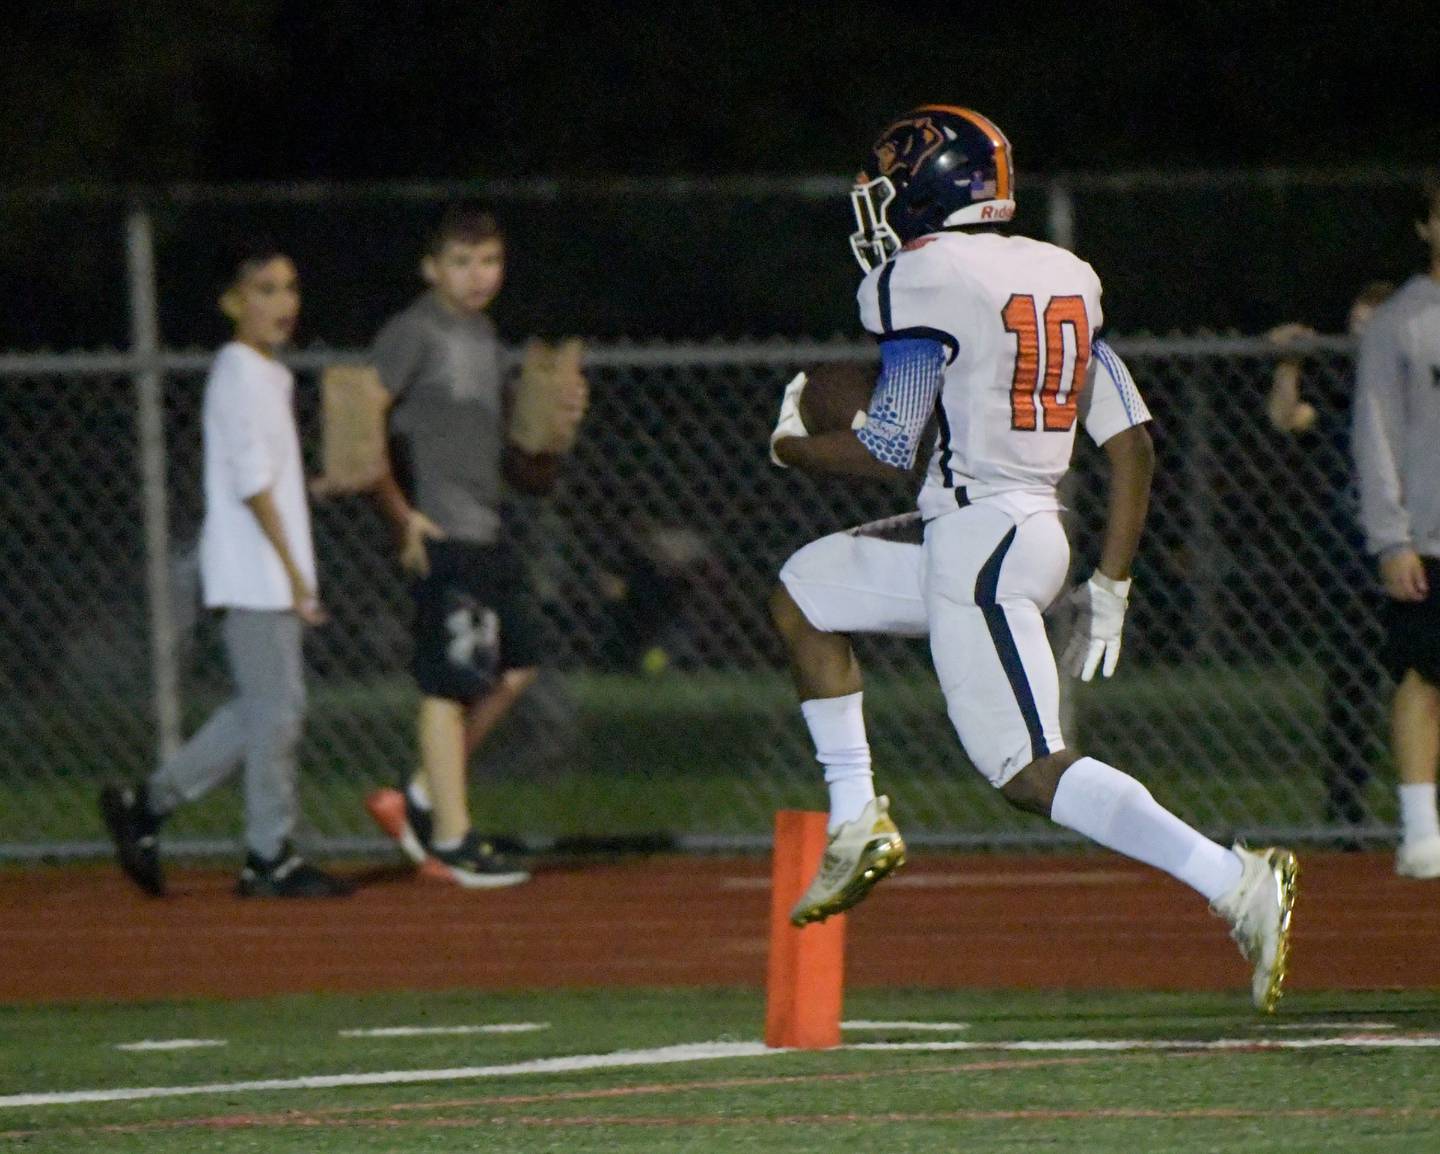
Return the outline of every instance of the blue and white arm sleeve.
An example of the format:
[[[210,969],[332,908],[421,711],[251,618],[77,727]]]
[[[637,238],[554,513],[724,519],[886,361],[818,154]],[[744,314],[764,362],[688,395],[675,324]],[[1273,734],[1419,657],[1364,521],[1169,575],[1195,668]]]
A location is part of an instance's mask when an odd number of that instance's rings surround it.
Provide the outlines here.
[[[867,413],[867,423],[856,433],[860,442],[880,462],[904,470],[913,465],[925,426],[934,410],[942,385],[947,356],[944,344],[929,338],[901,338],[881,343],[882,370]]]
[[[1083,426],[1096,445],[1102,445],[1121,432],[1151,420],[1151,414],[1125,363],[1106,341],[1097,337],[1092,344],[1091,381],[1081,397],[1080,404]]]

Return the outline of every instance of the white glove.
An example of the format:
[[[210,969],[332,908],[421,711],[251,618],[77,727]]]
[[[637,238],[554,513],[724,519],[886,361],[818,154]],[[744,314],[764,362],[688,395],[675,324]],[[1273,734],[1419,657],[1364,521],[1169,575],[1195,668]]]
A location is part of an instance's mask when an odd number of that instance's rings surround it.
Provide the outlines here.
[[[1075,612],[1071,635],[1061,660],[1061,670],[1086,682],[1092,681],[1098,667],[1106,679],[1113,674],[1119,659],[1123,627],[1131,580],[1115,581],[1096,570],[1086,583],[1071,590],[1066,599]]]
[[[808,379],[806,373],[802,371],[796,374],[787,385],[783,395],[777,422],[770,436],[770,459],[775,466],[788,468],[776,455],[775,446],[777,440],[786,437],[805,437],[809,435],[799,413],[799,401]]]

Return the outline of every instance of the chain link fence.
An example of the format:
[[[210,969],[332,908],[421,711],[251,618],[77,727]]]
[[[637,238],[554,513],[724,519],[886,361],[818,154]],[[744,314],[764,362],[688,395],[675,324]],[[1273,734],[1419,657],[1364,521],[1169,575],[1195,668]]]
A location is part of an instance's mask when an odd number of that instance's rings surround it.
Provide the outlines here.
[[[774,344],[591,347],[592,414],[554,500],[514,503],[510,517],[543,590],[552,659],[541,680],[472,766],[473,809],[483,827],[532,840],[665,834],[690,847],[763,844],[777,806],[823,807],[824,790],[764,607],[780,563],[813,536],[911,507],[907,488],[815,480],[768,465],[764,446],[782,383],[800,366],[873,355],[868,345]],[[1261,340],[1201,338],[1116,341],[1152,407],[1159,465],[1119,674],[1111,682],[1069,688],[1071,741],[1139,775],[1166,804],[1211,832],[1308,838],[1390,836],[1393,815],[1383,741],[1384,674],[1375,663],[1373,581],[1356,539],[1344,442],[1351,348],[1343,339],[1306,345],[1305,389],[1321,413],[1314,430],[1297,437],[1272,430],[1264,413],[1276,352]],[[185,733],[228,691],[216,624],[199,607],[194,545],[201,513],[199,412],[206,355],[0,357],[5,628],[0,633],[0,855],[106,852],[94,803],[101,782],[147,774],[161,745],[154,626],[166,618]],[[306,840],[316,850],[378,847],[361,805],[365,792],[407,770],[415,758],[407,599],[386,527],[368,498],[346,497],[314,504],[323,593],[334,619],[307,639],[311,703],[302,761]],[[859,641],[878,779],[915,840],[967,845],[1044,844],[1068,839],[1062,830],[1007,808],[964,763],[920,642],[869,638]],[[139,388],[149,370],[161,383],[169,544],[158,585],[147,560]],[[1094,562],[1104,504],[1104,457],[1081,438],[1069,487],[1077,577]],[[173,825],[175,850],[231,846],[240,814],[232,794],[182,812]],[[314,352],[297,356],[299,414],[307,452],[318,447],[318,371],[351,355]]]

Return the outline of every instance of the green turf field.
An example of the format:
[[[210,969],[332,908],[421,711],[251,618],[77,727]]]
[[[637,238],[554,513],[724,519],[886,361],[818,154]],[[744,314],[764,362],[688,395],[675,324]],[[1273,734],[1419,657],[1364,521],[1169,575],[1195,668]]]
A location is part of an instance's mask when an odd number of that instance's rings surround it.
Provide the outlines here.
[[[0,1146],[29,1152],[356,1151],[822,1151],[872,1149],[912,1152],[1072,1150],[1126,1152],[1416,1152],[1440,1149],[1440,1107],[1433,1090],[1440,1034],[1440,992],[1293,996],[1277,1018],[1260,1019],[1230,995],[854,992],[847,998],[847,1021],[868,1020],[872,1028],[846,1028],[844,1049],[818,1053],[766,1052],[757,1047],[763,1010],[758,992],[723,991],[408,995],[290,998],[271,1001],[0,1009]],[[71,1103],[18,1102],[16,1095],[159,1090],[153,1097]],[[344,1036],[340,1031],[404,1027],[457,1029],[489,1025],[511,1031],[372,1037]],[[224,1041],[204,1048],[119,1051],[117,1044],[173,1039]]]

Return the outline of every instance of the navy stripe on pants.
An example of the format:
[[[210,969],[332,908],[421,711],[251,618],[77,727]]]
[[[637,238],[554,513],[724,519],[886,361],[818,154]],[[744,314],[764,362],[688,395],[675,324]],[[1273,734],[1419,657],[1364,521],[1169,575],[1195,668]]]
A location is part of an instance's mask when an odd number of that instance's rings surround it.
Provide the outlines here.
[[[1050,752],[1033,694],[1003,608],[997,601],[998,582],[1003,561],[1016,536],[1017,527],[1011,527],[979,571],[974,592],[975,602],[983,614],[992,640],[1030,736],[1032,757],[1036,759],[1047,756]]]

